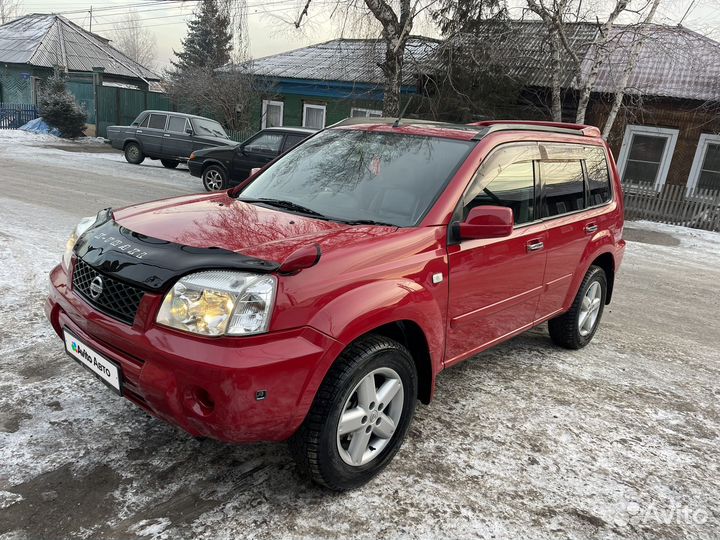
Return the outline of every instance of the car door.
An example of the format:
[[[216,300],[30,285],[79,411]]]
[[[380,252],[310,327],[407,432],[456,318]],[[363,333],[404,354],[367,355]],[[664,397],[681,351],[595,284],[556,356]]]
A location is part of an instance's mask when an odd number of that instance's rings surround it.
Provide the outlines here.
[[[163,136],[162,147],[162,156],[168,158],[183,159],[187,159],[193,151],[193,141],[192,136],[188,131],[190,128],[187,118],[170,114],[166,131]]]
[[[148,122],[147,127],[140,127],[136,130],[136,134],[143,147],[143,152],[150,157],[159,157],[162,152],[162,146],[168,115],[161,113],[151,113],[148,118]]]
[[[465,240],[448,247],[449,269],[449,293],[446,365],[450,365],[489,346],[512,333],[530,326],[533,322],[542,288],[546,257],[544,249],[545,229],[537,213],[536,167],[534,162],[539,156],[538,144],[534,143],[501,145],[484,160],[465,193],[455,217],[463,220],[471,208],[481,205],[503,206],[512,208],[516,226],[510,237],[490,239]]]
[[[547,237],[545,244],[547,259],[544,288],[544,293],[538,305],[537,318],[545,318],[562,310],[568,295],[575,292],[570,290],[577,272],[581,271],[580,262],[594,233],[598,230],[597,212],[590,212],[586,209],[589,196],[586,189],[585,170],[586,151],[582,145],[558,144],[541,144],[542,159],[537,163],[541,187],[541,214],[545,222]]]
[[[262,167],[279,155],[285,136],[283,132],[269,131],[261,131],[236,149],[233,161],[233,166],[232,175],[233,180],[241,181],[247,178],[253,168]]]

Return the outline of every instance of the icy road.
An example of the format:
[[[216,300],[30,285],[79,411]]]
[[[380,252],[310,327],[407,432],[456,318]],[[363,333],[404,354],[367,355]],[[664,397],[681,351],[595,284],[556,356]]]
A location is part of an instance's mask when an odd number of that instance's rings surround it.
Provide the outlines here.
[[[717,538],[720,534],[720,416],[720,324],[718,318],[720,271],[720,235],[645,223],[628,224],[628,250],[612,303],[591,346],[574,353],[552,347],[544,326],[441,374],[434,403],[420,407],[404,447],[385,473],[364,488],[338,496],[300,481],[284,445],[229,446],[211,441],[197,441],[117,397],[65,355],[42,310],[48,272],[59,260],[68,234],[79,218],[103,208],[198,191],[201,183],[183,170],[165,170],[154,161],[135,167],[98,144],[62,144],[47,138],[0,131],[0,539],[83,538],[259,538],[343,538],[347,539],[442,538]]]

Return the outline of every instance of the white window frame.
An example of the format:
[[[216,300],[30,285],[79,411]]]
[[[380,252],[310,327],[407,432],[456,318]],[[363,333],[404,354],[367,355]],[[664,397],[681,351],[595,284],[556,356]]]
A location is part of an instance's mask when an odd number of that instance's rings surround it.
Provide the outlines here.
[[[699,140],[688,178],[687,187],[687,194],[692,193],[697,187],[702,168],[703,163],[705,159],[707,150],[709,144],[720,144],[720,135],[714,134],[701,134]]]
[[[267,126],[267,109],[268,105],[275,106],[280,106],[280,126],[272,126],[275,127],[282,127],[284,124],[284,101],[268,100],[262,100],[262,109],[261,128],[266,130]]]
[[[665,184],[677,141],[679,130],[670,128],[661,128],[652,126],[636,125],[627,125],[625,131],[621,148],[618,160],[618,167],[620,178],[623,178],[630,149],[630,144],[634,135],[665,136],[667,141],[653,189],[659,192],[664,184]]]
[[[321,129],[325,127],[326,121],[326,105],[317,104],[309,103],[303,103],[303,111],[302,126],[307,128],[306,121],[307,116],[306,111],[309,109],[317,109],[322,111],[323,117],[323,124]]]
[[[351,110],[351,117],[355,116],[354,115],[354,112],[364,112],[363,117],[370,118],[370,113],[375,113],[380,117],[382,117],[382,111],[380,110],[366,108],[358,107],[352,107]],[[358,116],[358,117],[362,117],[362,116]]]

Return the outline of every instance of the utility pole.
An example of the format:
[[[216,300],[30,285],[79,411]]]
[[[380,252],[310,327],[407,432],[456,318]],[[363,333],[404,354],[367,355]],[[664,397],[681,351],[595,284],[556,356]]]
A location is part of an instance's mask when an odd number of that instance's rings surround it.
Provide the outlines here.
[[[93,14],[93,7],[91,4],[89,12],[90,19],[89,28],[89,32],[92,33]]]

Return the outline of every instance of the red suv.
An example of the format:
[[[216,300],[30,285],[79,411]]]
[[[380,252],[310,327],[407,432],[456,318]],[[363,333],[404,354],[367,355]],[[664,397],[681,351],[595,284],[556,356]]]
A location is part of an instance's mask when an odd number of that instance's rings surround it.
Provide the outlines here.
[[[100,213],[81,222],[69,240],[63,262],[52,271],[46,313],[69,354],[121,396],[192,434],[235,443],[288,440],[300,467],[315,481],[338,491],[364,484],[390,462],[406,435],[417,401],[430,402],[438,372],[548,320],[551,340],[564,348],[579,349],[592,339],[611,293],[624,250],[622,193],[613,159],[597,128],[573,124],[490,122],[468,125],[353,119],[323,130],[229,191],[173,198]]]

